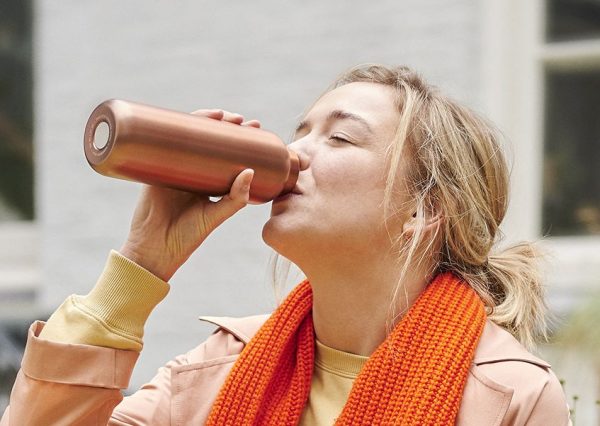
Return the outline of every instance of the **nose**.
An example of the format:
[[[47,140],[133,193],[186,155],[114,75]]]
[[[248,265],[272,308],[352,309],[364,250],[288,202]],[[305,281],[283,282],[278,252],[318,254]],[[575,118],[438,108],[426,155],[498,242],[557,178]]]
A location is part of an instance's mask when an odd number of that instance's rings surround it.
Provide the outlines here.
[[[310,158],[309,157],[296,143],[293,143],[288,145],[288,149],[293,152],[296,153],[299,159],[299,163],[300,171],[306,170],[309,166],[310,162]]]

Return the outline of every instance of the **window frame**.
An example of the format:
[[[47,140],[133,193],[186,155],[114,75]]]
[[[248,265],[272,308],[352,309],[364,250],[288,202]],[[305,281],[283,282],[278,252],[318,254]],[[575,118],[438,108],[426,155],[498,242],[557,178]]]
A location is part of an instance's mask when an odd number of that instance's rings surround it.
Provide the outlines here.
[[[483,87],[482,103],[487,114],[500,128],[508,139],[509,158],[512,162],[511,185],[511,204],[502,229],[511,241],[523,239],[539,241],[543,249],[549,253],[545,282],[551,286],[550,305],[558,311],[567,312],[591,292],[600,288],[600,236],[574,236],[546,237],[541,235],[544,146],[544,74],[547,69],[569,70],[578,69],[600,68],[600,39],[547,42],[545,38],[546,0],[485,0],[482,9],[482,62],[481,66]]]

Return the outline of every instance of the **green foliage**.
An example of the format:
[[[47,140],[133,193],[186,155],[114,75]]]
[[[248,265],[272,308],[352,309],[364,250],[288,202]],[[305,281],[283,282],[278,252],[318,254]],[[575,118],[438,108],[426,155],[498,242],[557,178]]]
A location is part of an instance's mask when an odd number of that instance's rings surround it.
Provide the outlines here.
[[[564,326],[553,336],[554,343],[565,351],[576,351],[582,354],[589,356],[591,360],[595,360],[594,365],[596,370],[595,373],[600,375],[600,327],[596,326],[600,323],[600,291],[590,297],[570,315]],[[579,394],[573,394],[570,410],[573,425],[576,426],[577,404],[580,399]],[[560,382],[567,395],[565,387],[566,383],[565,379],[560,379]],[[600,409],[600,400],[595,400],[594,404]]]
[[[600,360],[600,327],[596,326],[600,323],[600,293],[596,293],[587,299],[570,317],[565,324],[556,334],[554,339],[556,344],[561,347],[568,350],[573,349],[583,352],[591,357],[591,359]]]

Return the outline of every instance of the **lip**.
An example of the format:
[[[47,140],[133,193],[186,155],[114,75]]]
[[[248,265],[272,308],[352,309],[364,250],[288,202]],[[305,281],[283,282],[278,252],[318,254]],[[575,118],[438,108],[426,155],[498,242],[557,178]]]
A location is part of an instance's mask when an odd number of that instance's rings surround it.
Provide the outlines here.
[[[292,191],[280,196],[279,196],[272,201],[274,202],[278,202],[286,200],[289,198],[301,195],[301,193]]]
[[[290,192],[291,193],[298,194],[302,194],[302,192],[298,186],[296,186],[298,185],[294,186]]]

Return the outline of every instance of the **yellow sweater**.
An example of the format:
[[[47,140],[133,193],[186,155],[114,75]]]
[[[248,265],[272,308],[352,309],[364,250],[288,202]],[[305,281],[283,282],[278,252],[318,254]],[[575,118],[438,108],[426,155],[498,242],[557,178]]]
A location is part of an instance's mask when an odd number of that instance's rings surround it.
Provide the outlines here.
[[[315,349],[315,362],[308,401],[302,414],[299,425],[303,426],[316,425],[331,426],[341,412],[350,392],[353,383],[368,357],[358,355],[340,351],[329,347],[316,340]]]
[[[141,351],[144,325],[153,308],[165,297],[169,290],[168,284],[117,252],[112,250],[103,272],[95,286],[87,296],[71,295],[49,319],[40,336],[44,339],[65,343],[76,343],[130,350]],[[315,362],[309,399],[300,419],[300,425],[331,425],[342,410],[354,381],[368,357],[343,352],[324,345],[317,340],[315,346]]]

